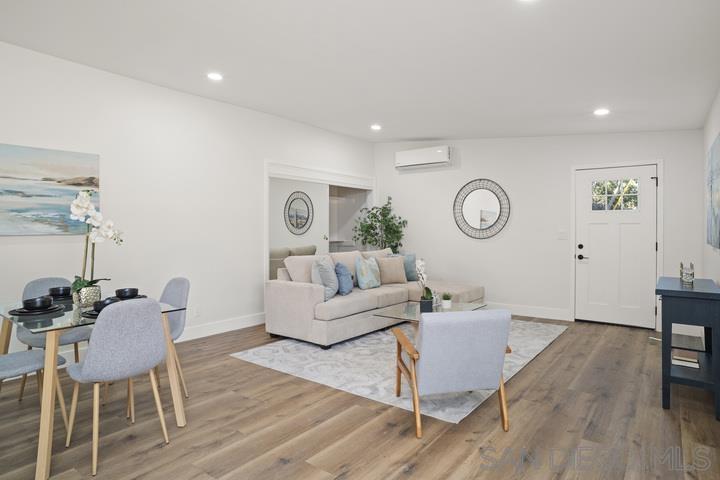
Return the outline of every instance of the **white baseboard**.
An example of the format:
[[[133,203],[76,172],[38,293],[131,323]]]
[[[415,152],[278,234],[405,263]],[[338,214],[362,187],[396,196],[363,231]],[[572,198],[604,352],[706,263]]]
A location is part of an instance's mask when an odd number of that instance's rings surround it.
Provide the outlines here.
[[[497,308],[508,309],[514,315],[556,320],[569,321],[574,321],[572,313],[569,309],[537,306],[508,304],[489,301],[484,302],[491,308]]]
[[[244,328],[252,326],[259,325],[264,323],[264,312],[241,316],[198,325],[187,325],[184,332],[177,342],[182,342]]]

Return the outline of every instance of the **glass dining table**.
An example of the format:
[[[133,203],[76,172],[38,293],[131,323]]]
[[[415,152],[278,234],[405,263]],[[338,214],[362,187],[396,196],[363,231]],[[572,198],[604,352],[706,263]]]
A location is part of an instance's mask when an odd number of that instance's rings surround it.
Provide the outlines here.
[[[83,308],[70,302],[59,302],[65,308],[55,312],[41,315],[25,316],[11,315],[11,311],[23,306],[15,302],[0,302],[0,315],[2,322],[0,329],[0,355],[8,354],[13,324],[27,329],[34,334],[46,333],[45,357],[42,384],[49,387],[42,389],[36,472],[35,476],[36,480],[49,479],[52,451],[56,390],[53,386],[58,379],[57,362],[60,335],[69,329],[95,324],[96,319],[82,314],[88,311],[92,311],[92,307]],[[176,363],[175,346],[171,336],[168,317],[168,313],[185,310],[185,309],[160,302],[167,349],[166,364],[177,427],[183,427],[187,424],[178,368]]]

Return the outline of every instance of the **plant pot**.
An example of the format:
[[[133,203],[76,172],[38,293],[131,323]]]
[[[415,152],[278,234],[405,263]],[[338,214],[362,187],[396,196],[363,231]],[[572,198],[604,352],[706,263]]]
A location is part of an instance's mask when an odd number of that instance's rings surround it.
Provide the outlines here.
[[[451,309],[452,307],[452,300],[444,300],[443,298],[441,305],[443,309]]]
[[[428,313],[433,311],[433,300],[429,300],[421,299],[420,302],[420,312],[423,313]]]
[[[79,291],[73,293],[73,302],[78,305],[82,307],[89,307],[93,306],[94,302],[101,300],[101,290],[100,286],[95,285],[80,289]]]

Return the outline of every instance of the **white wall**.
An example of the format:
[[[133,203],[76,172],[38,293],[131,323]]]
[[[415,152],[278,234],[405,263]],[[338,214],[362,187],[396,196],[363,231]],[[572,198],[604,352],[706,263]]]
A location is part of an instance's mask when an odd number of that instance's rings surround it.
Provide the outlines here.
[[[408,220],[404,250],[425,258],[430,277],[480,283],[486,287],[486,298],[490,303],[508,306],[517,314],[563,319],[572,319],[573,296],[571,214],[571,167],[584,165],[652,162],[662,158],[664,163],[665,201],[664,273],[676,275],[680,260],[701,263],[703,238],[700,234],[704,220],[702,184],[703,180],[703,148],[702,131],[690,131],[626,134],[465,140],[453,141],[380,144],[375,146],[375,164],[379,199],[391,194],[397,214]],[[511,217],[505,229],[494,238],[483,240],[471,239],[459,231],[452,217],[453,200],[458,190],[467,182],[476,178],[487,178],[497,181],[506,191],[511,201]],[[456,156],[452,166],[400,172],[394,168],[394,151],[443,143],[453,145]]]
[[[117,286],[136,286],[150,295],[158,295],[167,279],[176,275],[186,275],[192,282],[187,337],[225,331],[262,320],[264,256],[263,211],[264,160],[366,176],[373,176],[372,146],[367,143],[261,113],[143,83],[6,44],[0,42],[0,142],[100,154],[102,211],[124,231],[126,242],[121,247],[105,244],[98,249],[97,274],[114,279],[103,287],[106,294]],[[0,297],[18,299],[24,283],[33,278],[49,275],[73,276],[80,270],[82,238],[71,236],[39,236],[35,237],[0,237]]]
[[[714,141],[720,134],[720,91],[718,94],[711,109],[706,122],[704,130],[704,141],[705,167],[707,170],[707,156]],[[706,276],[720,283],[720,251],[709,245],[704,241],[703,253],[704,267],[704,271]],[[702,232],[703,239],[705,240],[706,236],[706,225],[703,221]],[[702,185],[703,191],[705,191],[706,181],[705,177]],[[705,206],[707,212],[707,204]]]
[[[370,196],[367,190],[331,186],[330,191],[330,241],[342,241],[348,243],[353,243],[352,239],[354,234],[353,229],[356,224],[356,220],[360,215],[360,210],[365,207],[369,206]]]
[[[316,245],[318,254],[328,254],[329,222],[329,188],[327,184],[276,178],[269,178],[269,205],[268,209],[269,243],[269,247],[290,247]],[[305,192],[310,198],[313,204],[314,218],[309,230],[301,235],[296,235],[289,231],[285,224],[284,217],[284,207],[289,195],[297,191]]]

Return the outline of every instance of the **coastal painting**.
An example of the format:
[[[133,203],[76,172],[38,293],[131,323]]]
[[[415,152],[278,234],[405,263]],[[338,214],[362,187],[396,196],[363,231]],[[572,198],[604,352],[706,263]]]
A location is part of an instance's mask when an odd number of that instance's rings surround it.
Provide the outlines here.
[[[99,209],[99,156],[95,154],[73,152],[4,144],[0,144],[0,235],[76,235],[86,233],[87,227],[84,223],[70,219],[70,204],[80,190],[94,190],[93,202]]]
[[[720,134],[714,142],[708,154],[707,177],[707,243],[715,248],[720,248]]]

